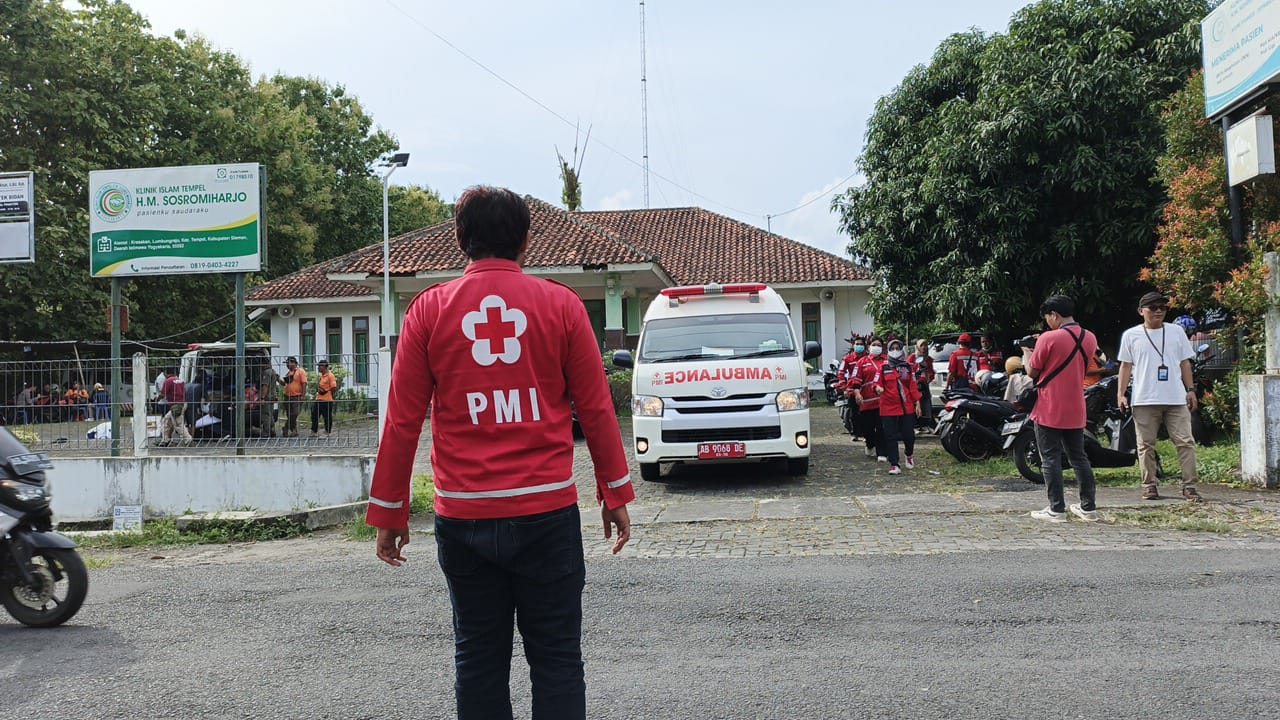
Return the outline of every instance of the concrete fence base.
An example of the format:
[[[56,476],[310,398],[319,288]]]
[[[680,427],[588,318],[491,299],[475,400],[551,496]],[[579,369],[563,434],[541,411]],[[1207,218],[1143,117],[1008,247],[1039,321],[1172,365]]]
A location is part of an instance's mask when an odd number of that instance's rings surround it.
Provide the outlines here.
[[[261,512],[283,512],[355,502],[368,498],[375,458],[370,455],[330,456],[298,456],[174,456],[131,458],[54,458],[55,468],[48,472],[53,494],[53,509],[58,520],[72,522],[111,518],[116,505],[143,505],[149,513],[165,515],[234,510],[253,510]]]

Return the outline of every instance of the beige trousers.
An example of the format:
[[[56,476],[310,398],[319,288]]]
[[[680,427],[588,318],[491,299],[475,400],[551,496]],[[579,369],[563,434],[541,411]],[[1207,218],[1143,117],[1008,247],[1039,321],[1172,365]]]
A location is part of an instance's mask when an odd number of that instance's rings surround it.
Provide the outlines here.
[[[1195,442],[1191,427],[1191,412],[1185,404],[1172,405],[1144,405],[1131,407],[1136,428],[1137,444],[1143,486],[1151,487],[1158,485],[1156,474],[1156,441],[1159,428],[1163,423],[1170,439],[1176,447],[1181,468],[1182,488],[1194,488],[1197,478]]]

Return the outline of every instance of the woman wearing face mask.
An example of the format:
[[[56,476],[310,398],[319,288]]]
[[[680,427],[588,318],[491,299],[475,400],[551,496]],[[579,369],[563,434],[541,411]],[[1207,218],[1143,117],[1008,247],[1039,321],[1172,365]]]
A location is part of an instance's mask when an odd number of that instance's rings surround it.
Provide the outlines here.
[[[865,355],[866,346],[864,337],[852,334],[848,341],[852,349],[843,357],[837,370],[837,378],[836,387],[843,392],[850,402],[854,402],[854,394],[851,383],[858,360]],[[857,440],[856,407],[850,416],[845,416],[845,427],[853,440]]]
[[[879,406],[881,401],[874,380],[879,374],[884,361],[883,352],[883,342],[877,338],[873,338],[867,347],[867,355],[857,361],[849,386],[854,390],[854,399],[859,409],[859,431],[866,440],[866,455],[883,462],[887,460],[880,424]]]
[[[928,341],[924,339],[916,340],[915,352],[908,356],[907,361],[912,368],[920,395],[920,405],[921,411],[918,415],[918,425],[926,431],[932,426],[932,400],[930,386],[935,376],[931,357],[928,352]]]
[[[914,433],[915,419],[920,411],[920,393],[912,367],[904,358],[903,343],[895,338],[888,343],[888,357],[874,380],[875,387],[880,397],[880,407],[879,411],[883,434],[883,443],[890,466],[889,475],[900,474],[898,442],[902,442],[905,453],[905,464],[908,469],[914,469]]]

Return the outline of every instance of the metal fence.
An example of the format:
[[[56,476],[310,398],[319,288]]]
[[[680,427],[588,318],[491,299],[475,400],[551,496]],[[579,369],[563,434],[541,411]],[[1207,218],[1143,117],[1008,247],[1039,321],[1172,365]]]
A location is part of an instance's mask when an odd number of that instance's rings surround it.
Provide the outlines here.
[[[217,351],[103,360],[79,359],[0,363],[0,420],[33,450],[63,455],[134,455],[139,437],[149,453],[183,453],[224,452],[229,448],[255,454],[302,452],[322,453],[375,449],[378,435],[377,404],[379,360],[378,353],[306,358],[291,371],[283,357],[264,352],[242,356]],[[336,388],[322,394],[318,362],[327,360]],[[119,366],[122,384],[117,398],[111,395],[112,370]],[[169,388],[169,396],[182,402],[170,402],[164,395],[165,380],[170,374],[182,383]],[[237,393],[237,363],[242,361],[244,382]],[[112,419],[118,420],[118,437],[112,438]],[[146,431],[135,435],[135,423],[145,423]]]

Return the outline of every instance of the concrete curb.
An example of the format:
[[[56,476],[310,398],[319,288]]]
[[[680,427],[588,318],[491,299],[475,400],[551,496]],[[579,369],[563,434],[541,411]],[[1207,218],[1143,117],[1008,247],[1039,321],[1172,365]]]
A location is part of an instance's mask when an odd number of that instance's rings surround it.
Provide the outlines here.
[[[311,508],[296,511],[271,513],[245,512],[217,512],[182,515],[175,520],[175,527],[180,532],[198,532],[209,529],[231,525],[249,525],[272,526],[285,525],[300,526],[312,530],[344,524],[365,516],[367,501]]]

